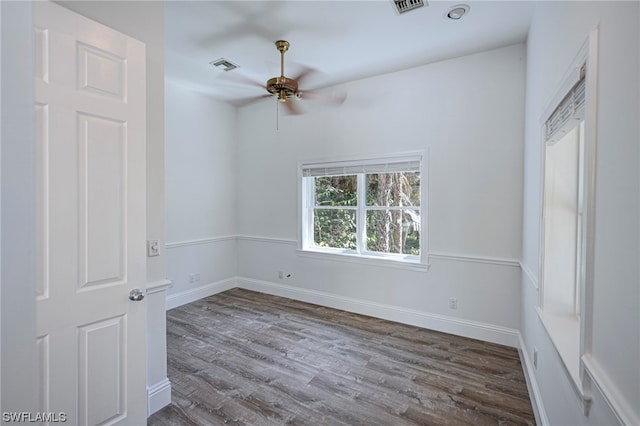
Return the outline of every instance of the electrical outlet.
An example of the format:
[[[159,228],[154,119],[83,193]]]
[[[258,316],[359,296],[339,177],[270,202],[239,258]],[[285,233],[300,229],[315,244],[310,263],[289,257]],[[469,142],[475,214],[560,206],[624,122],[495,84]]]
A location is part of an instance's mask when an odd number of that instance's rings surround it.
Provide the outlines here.
[[[284,272],[282,271],[278,271],[278,277],[279,279],[283,279],[284,277]]]
[[[189,279],[189,283],[194,283],[200,281],[200,273],[190,273],[188,277]]]
[[[453,310],[456,310],[458,307],[458,302],[457,298],[453,298],[453,297],[449,299],[449,308]]]

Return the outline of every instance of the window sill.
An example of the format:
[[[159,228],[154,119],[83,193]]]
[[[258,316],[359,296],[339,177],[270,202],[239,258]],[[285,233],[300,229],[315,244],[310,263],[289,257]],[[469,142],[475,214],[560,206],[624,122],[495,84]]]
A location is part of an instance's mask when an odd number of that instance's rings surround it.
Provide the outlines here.
[[[318,259],[344,262],[348,263],[363,264],[381,267],[388,267],[422,272],[426,272],[431,268],[429,264],[419,262],[421,261],[399,256],[380,256],[372,255],[354,254],[347,252],[339,252],[314,248],[312,249],[297,249],[298,256]]]
[[[577,317],[565,314],[557,314],[544,311],[538,308],[538,315],[560,358],[565,371],[571,380],[574,390],[585,406],[591,400],[585,392],[580,375],[581,362],[580,357],[580,323]]]

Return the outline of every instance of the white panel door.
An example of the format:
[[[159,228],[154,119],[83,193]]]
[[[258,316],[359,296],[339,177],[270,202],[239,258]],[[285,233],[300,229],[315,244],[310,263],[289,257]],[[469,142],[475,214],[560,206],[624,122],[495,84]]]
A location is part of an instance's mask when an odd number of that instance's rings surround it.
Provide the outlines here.
[[[145,50],[144,44],[55,4],[35,2],[34,9],[36,60],[36,113],[39,183],[37,312],[39,400],[41,412],[64,413],[68,424],[144,424],[146,420],[146,301],[132,301],[129,297],[131,290],[144,289],[146,277],[145,250],[146,215],[145,208]]]

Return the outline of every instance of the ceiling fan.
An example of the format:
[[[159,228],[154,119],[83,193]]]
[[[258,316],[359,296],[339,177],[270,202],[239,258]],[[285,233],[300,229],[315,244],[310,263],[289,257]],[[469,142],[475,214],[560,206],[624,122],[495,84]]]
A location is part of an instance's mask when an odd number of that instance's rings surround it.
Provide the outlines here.
[[[266,88],[269,93],[277,97],[278,101],[283,103],[287,110],[291,114],[299,114],[300,110],[292,100],[297,99],[302,99],[315,98],[331,104],[338,105],[343,103],[346,96],[343,94],[338,96],[315,92],[307,91],[303,92],[299,90],[299,82],[314,71],[308,67],[303,72],[294,78],[286,77],[284,73],[284,55],[290,46],[290,42],[283,40],[277,40],[275,45],[281,56],[280,61],[281,75],[268,80],[266,84]]]
[[[301,98],[302,96],[298,89],[298,80],[308,73],[307,71],[296,78],[289,78],[284,75],[284,55],[290,46],[290,42],[283,40],[279,40],[275,42],[276,47],[281,55],[280,65],[281,67],[281,75],[278,77],[273,77],[267,81],[266,86],[267,91],[273,95],[277,96],[278,100],[286,106],[290,113],[297,113],[297,110],[291,102],[287,103],[287,100],[294,98]]]
[[[283,40],[277,40],[275,45],[280,54],[280,75],[269,79],[264,85],[252,81],[256,86],[265,87],[271,96],[275,96],[279,102],[283,104],[289,114],[299,114],[302,112],[295,101],[305,99],[316,99],[328,104],[339,105],[343,103],[346,97],[344,94],[337,95],[313,91],[301,91],[298,84],[306,77],[315,71],[310,68],[305,68],[300,74],[293,78],[285,76],[284,69],[284,56],[290,46],[290,42]]]

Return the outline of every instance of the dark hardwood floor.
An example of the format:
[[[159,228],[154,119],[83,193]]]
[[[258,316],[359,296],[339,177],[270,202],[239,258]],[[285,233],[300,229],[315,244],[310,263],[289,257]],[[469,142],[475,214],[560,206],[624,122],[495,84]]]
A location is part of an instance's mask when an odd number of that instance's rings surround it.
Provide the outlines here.
[[[217,424],[262,425],[298,424],[313,425],[478,425],[535,424],[534,418],[517,349],[455,336],[287,299],[239,289],[234,289],[169,311],[167,317],[168,374],[172,384],[172,403],[149,418],[148,425],[213,425]]]

